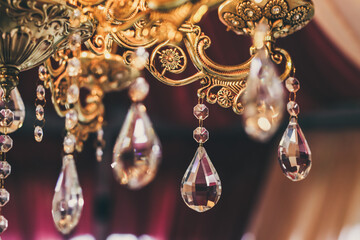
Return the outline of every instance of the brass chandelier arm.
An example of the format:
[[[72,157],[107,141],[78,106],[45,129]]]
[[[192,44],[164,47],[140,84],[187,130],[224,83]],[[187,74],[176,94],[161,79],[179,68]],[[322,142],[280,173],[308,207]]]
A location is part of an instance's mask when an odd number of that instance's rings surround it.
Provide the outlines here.
[[[238,81],[247,77],[249,71],[252,58],[241,64],[232,66],[228,66],[219,64],[210,59],[204,51],[211,45],[211,41],[209,37],[203,34],[199,26],[193,26],[189,24],[184,24],[180,30],[186,33],[185,36],[184,42],[191,59],[194,64],[199,70],[204,72],[209,75],[216,77],[220,77],[222,79],[232,81]]]

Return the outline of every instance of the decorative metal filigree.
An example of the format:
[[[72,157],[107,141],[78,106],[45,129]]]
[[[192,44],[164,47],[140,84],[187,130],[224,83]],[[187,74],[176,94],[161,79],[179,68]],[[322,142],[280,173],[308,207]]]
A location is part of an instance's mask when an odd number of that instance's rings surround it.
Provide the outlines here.
[[[262,1],[259,3],[255,3],[255,1],[241,0],[236,1],[232,0],[226,0],[219,8],[219,17],[222,22],[237,34],[242,34],[253,35],[255,28],[259,21],[265,22],[270,26],[271,36],[273,38],[285,37],[304,27],[313,16],[314,14],[314,9],[312,1],[298,0],[272,0]],[[239,24],[240,28],[234,25],[234,21],[236,24],[244,22],[246,24]],[[234,16],[239,17],[235,20],[234,20]]]
[[[241,16],[243,20],[248,21],[255,21],[260,19],[262,15],[262,11],[260,7],[257,6],[254,2],[248,1],[247,2],[243,2],[238,4],[237,9],[237,13]]]
[[[264,12],[265,16],[270,19],[278,19],[283,18],[287,15],[288,11],[288,6],[285,0],[271,0],[265,5]]]

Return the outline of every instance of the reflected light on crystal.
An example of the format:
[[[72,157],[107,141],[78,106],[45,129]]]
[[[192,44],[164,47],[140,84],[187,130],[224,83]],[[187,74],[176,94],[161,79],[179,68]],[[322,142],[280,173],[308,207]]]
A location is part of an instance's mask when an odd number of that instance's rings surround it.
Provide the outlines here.
[[[89,234],[85,234],[87,235],[82,235],[71,238],[68,240],[96,240],[95,237]]]
[[[135,139],[134,143],[138,144],[145,143],[148,141],[146,134],[144,123],[142,119],[137,119],[135,124],[134,135]]]
[[[258,120],[258,124],[261,129],[265,131],[269,131],[271,128],[271,124],[268,119],[264,117],[260,117]]]
[[[343,228],[340,233],[338,240],[358,240],[360,235],[360,224],[357,224],[353,226],[348,226]]]
[[[241,240],[256,240],[256,238],[255,234],[251,233],[246,233],[242,236]]]
[[[10,109],[14,114],[14,118],[12,124],[9,125],[11,126],[5,127],[0,127],[0,131],[1,133],[5,133],[6,132],[8,134],[13,132],[22,127],[25,117],[25,108],[24,103],[19,92],[17,88],[15,88],[11,91],[10,96],[10,102],[7,103],[8,109]],[[4,109],[5,108],[5,104],[1,99],[2,99],[3,91],[1,87],[0,89],[0,109]]]
[[[112,234],[108,236],[106,240],[137,240],[137,237],[135,235],[131,234]]]

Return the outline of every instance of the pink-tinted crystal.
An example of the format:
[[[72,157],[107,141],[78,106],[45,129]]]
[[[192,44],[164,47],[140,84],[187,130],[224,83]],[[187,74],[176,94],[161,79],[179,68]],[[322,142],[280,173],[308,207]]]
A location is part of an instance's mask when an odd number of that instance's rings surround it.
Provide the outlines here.
[[[194,107],[193,112],[194,116],[198,119],[201,120],[205,120],[209,115],[209,110],[205,104],[198,104]]]
[[[281,167],[284,173],[290,180],[294,181],[298,181],[304,179],[308,174],[311,168],[312,163],[311,158],[311,152],[307,142],[303,133],[297,122],[297,118],[292,117],[287,128],[284,133],[279,145],[278,152],[278,159]]]
[[[196,128],[193,132],[193,138],[199,143],[205,143],[209,138],[209,133],[207,129],[203,127],[200,127]]]
[[[194,157],[187,170],[182,180],[181,185],[181,194],[184,201],[190,208],[196,211],[201,212],[207,211],[213,207],[217,203],[220,198],[222,189],[221,182],[219,176],[210,159],[206,152],[205,148],[200,146],[197,150]]]

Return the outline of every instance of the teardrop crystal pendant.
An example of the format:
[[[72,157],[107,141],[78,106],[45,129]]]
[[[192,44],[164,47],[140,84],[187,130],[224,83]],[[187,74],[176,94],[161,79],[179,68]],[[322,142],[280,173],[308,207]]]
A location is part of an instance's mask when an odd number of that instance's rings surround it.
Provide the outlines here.
[[[56,227],[61,233],[65,234],[69,234],[74,228],[78,224],[81,214],[84,202],[81,188],[79,184],[74,158],[72,155],[66,155],[63,159],[63,163],[62,170],[58,179],[56,186],[52,204],[52,214],[54,222]]]
[[[152,126],[152,124],[146,112],[146,109],[144,105],[140,103],[133,103],[131,106],[119,135],[115,144],[113,154],[113,162],[112,166],[115,176],[120,183],[120,184],[125,185],[131,189],[138,189],[146,185],[153,180],[156,174],[158,165],[160,163],[162,154],[160,142]]]
[[[12,122],[9,126],[1,126],[0,128],[0,132],[2,133],[6,133],[8,134],[13,132],[22,127],[25,117],[25,107],[23,101],[17,88],[15,88],[11,91],[10,96],[10,100],[5,107],[5,102],[1,100],[2,99],[3,91],[1,87],[0,89],[0,109],[10,109],[13,113],[14,114]]]
[[[284,133],[279,145],[278,152],[278,159],[281,167],[284,173],[290,180],[295,181],[299,181],[305,178],[308,174],[311,168],[312,163],[311,158],[311,152],[307,142],[303,133],[297,121],[296,117],[292,117],[287,128]]]
[[[243,123],[247,134],[254,139],[263,142],[267,141],[275,132],[278,128],[283,116],[284,108],[284,92],[283,87],[272,62],[267,56],[266,50],[260,49],[251,62],[250,73],[248,78],[246,91],[242,99],[244,107],[243,118]]]
[[[222,189],[221,182],[219,176],[210,159],[204,147],[199,146],[191,163],[186,171],[181,183],[181,194],[184,201],[190,208],[196,211],[200,212],[204,212],[214,207],[220,198]]]

